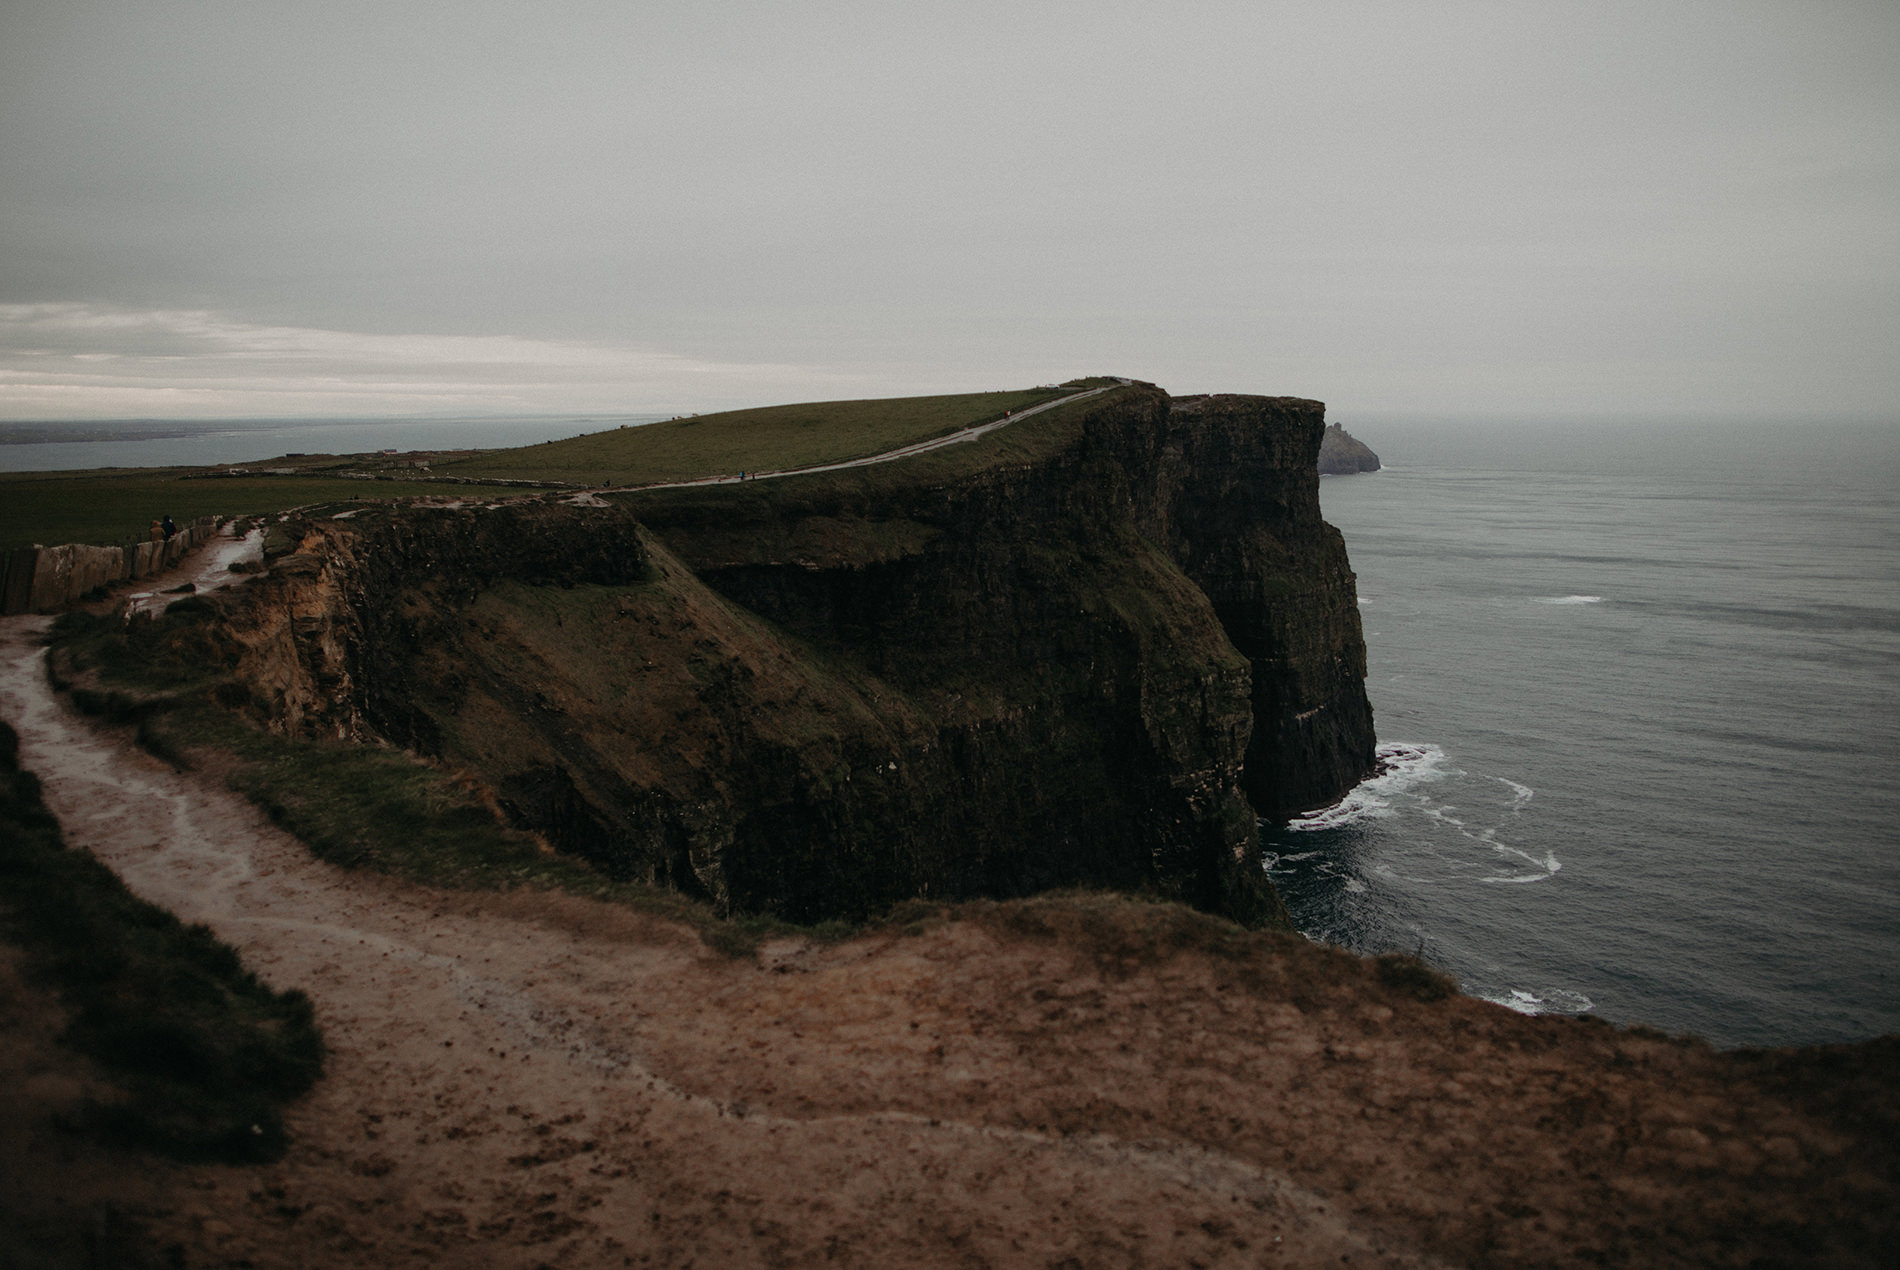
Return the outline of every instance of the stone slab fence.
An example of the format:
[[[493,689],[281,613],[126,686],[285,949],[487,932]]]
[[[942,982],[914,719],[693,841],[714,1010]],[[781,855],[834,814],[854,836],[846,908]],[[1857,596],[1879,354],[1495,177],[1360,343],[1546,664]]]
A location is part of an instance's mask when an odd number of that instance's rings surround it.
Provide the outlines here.
[[[178,562],[188,551],[212,537],[218,529],[218,517],[203,517],[179,528],[169,540],[136,542],[119,548],[73,544],[50,547],[34,546],[15,549],[0,556],[0,615],[55,611],[100,586],[123,580],[136,580],[161,571]]]

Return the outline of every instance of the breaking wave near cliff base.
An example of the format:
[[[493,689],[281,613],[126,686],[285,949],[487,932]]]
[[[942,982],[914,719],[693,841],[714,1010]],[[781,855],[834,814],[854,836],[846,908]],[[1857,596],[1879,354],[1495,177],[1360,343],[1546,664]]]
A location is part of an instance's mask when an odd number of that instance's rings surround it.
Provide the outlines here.
[[[1368,954],[1396,949],[1417,954],[1459,976],[1467,992],[1523,1013],[1583,1013],[1592,1007],[1587,996],[1573,987],[1526,979],[1485,954],[1482,940],[1461,929],[1460,912],[1494,907],[1479,891],[1549,882],[1564,868],[1556,850],[1532,845],[1538,837],[1524,822],[1533,807],[1536,790],[1506,774],[1469,769],[1438,744],[1388,741],[1377,748],[1378,770],[1338,803],[1281,825],[1262,825],[1267,870],[1304,935]]]

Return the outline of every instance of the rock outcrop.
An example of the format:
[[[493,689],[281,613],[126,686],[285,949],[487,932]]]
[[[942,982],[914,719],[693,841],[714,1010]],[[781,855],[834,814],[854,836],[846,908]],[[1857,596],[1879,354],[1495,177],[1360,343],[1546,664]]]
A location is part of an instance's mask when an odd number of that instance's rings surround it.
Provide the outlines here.
[[[1326,428],[1318,458],[1318,471],[1323,475],[1346,475],[1380,470],[1381,465],[1377,455],[1368,447],[1345,431],[1341,425],[1334,424]]]
[[[1320,520],[1315,469],[1324,408],[1307,400],[1220,396],[1178,400],[1138,384],[957,448],[898,464],[767,482],[631,493],[602,508],[530,500],[485,508],[391,508],[302,523],[269,574],[215,604],[248,708],[281,730],[337,735],[373,734],[477,775],[515,822],[615,873],[678,887],[727,908],[804,919],[865,915],[904,897],[1014,896],[1072,884],[1158,892],[1257,925],[1285,920],[1261,866],[1254,821],[1334,800],[1371,769],[1373,742],[1352,573],[1339,535]]]

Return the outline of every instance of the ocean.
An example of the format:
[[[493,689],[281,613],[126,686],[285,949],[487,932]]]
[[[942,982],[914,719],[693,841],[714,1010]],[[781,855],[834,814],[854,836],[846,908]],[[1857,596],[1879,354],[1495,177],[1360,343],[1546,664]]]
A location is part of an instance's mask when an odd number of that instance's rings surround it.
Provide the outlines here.
[[[1467,992],[1526,1012],[1584,1013],[1698,1035],[1719,1046],[1832,1042],[1900,1031],[1900,425],[1411,425],[1355,429],[1387,465],[1380,473],[1322,479],[1324,514],[1343,532],[1358,580],[1383,772],[1337,806],[1285,827],[1263,827],[1271,874],[1305,934],[1363,952],[1403,949],[1456,975]]]
[[[122,421],[101,423],[0,423],[0,472],[52,471],[118,467],[211,466],[274,458],[290,453],[342,454],[378,451],[505,448],[533,444],[671,417],[647,414],[482,417],[419,419],[375,419]]]

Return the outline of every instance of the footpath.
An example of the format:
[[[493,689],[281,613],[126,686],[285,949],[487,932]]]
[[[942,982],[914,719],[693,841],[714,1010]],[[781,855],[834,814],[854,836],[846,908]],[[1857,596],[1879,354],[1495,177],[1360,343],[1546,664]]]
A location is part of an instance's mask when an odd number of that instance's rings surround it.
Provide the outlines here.
[[[895,461],[974,441],[995,431],[1046,411],[1098,396],[1116,387],[1127,386],[1133,380],[1121,379],[1117,384],[1086,390],[1008,414],[998,419],[873,455],[832,463],[789,469],[749,472],[739,475],[728,474],[683,481],[620,487],[600,487],[604,491],[683,488],[776,479],[858,468]]]

